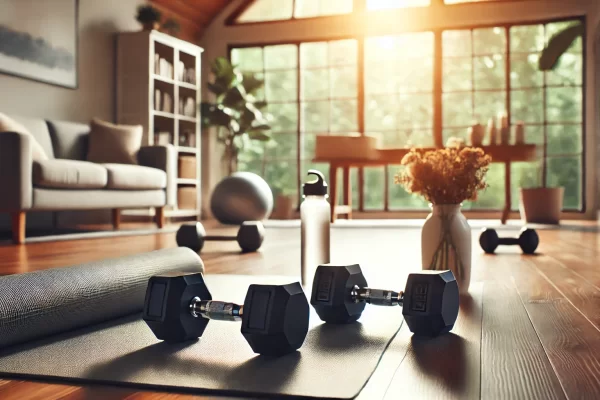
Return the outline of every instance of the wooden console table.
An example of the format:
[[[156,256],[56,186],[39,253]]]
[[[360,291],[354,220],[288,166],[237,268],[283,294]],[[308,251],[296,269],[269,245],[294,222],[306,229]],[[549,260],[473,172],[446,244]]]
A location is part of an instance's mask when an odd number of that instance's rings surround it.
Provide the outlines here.
[[[359,158],[319,157],[312,160],[316,162],[329,164],[329,179],[331,211],[331,221],[335,221],[338,215],[347,215],[348,219],[352,219],[352,198],[350,180],[350,168],[359,167],[386,166],[392,164],[400,164],[402,159],[411,149],[379,149],[377,158]],[[505,203],[501,219],[503,224],[507,222],[511,207],[511,162],[520,162],[535,161],[538,157],[536,144],[525,144],[523,145],[508,145],[482,146],[483,150],[492,157],[492,163],[505,163]],[[337,187],[337,175],[338,169],[343,169],[343,205],[336,204],[338,192]]]

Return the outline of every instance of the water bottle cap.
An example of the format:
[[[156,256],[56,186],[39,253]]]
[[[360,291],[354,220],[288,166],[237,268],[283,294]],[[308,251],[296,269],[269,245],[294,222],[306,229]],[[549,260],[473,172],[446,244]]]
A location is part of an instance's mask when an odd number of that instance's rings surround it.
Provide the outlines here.
[[[328,186],[325,180],[324,176],[321,172],[317,170],[312,169],[308,171],[308,175],[315,175],[317,178],[317,180],[312,182],[307,182],[303,184],[303,195],[307,196],[308,195],[312,195],[323,196],[327,195],[328,191]]]

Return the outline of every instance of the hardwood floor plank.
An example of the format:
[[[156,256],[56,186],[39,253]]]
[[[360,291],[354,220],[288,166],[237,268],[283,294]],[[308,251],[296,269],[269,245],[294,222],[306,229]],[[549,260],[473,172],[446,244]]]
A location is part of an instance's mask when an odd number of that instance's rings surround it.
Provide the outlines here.
[[[536,399],[545,400],[565,398],[564,392],[548,359],[528,315],[514,286],[501,283],[488,283],[484,286],[481,355],[481,399]]]
[[[573,399],[600,399],[600,333],[550,282],[543,278],[534,265],[540,262],[537,257],[531,257],[523,262],[507,266],[514,277],[513,281],[547,355],[568,398]]]
[[[408,349],[405,360],[398,366],[384,400],[395,400],[400,398],[415,399],[480,399],[480,373],[482,310],[482,292],[483,284],[474,284],[470,290],[471,296],[463,296],[461,300],[459,316],[452,332],[433,339],[429,339],[414,337],[408,329],[402,329],[400,333],[402,339],[408,343]]]

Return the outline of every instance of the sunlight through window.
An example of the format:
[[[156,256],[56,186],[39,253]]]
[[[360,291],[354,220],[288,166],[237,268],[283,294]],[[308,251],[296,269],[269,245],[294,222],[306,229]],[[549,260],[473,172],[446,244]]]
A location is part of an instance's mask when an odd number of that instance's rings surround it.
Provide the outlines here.
[[[367,0],[367,10],[379,10],[397,8],[422,7],[431,5],[431,0]]]

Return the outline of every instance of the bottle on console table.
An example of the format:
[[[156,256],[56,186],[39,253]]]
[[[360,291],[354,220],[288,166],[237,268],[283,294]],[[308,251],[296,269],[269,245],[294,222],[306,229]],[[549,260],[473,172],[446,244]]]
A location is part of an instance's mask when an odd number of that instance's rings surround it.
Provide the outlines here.
[[[300,207],[301,225],[301,279],[302,285],[305,289],[311,286],[311,281],[318,266],[322,264],[326,264],[330,262],[330,231],[331,211],[329,202],[327,201],[328,195],[328,187],[323,175],[319,170],[308,170],[308,176],[313,175],[317,177],[316,181],[303,183],[303,201]]]

